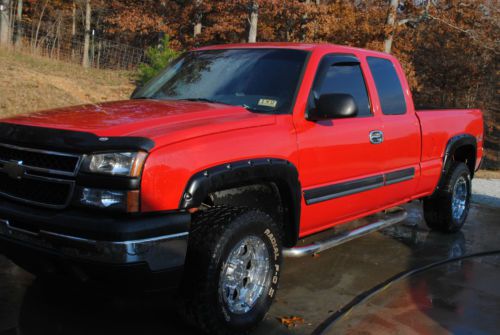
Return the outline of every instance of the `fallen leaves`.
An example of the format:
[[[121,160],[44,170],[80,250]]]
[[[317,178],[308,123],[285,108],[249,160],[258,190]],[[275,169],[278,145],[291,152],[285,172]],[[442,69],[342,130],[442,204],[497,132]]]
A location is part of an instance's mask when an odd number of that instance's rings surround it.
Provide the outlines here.
[[[295,327],[300,324],[304,324],[304,322],[305,322],[303,318],[298,316],[291,316],[289,317],[281,317],[277,318],[280,323],[288,328],[291,328]]]

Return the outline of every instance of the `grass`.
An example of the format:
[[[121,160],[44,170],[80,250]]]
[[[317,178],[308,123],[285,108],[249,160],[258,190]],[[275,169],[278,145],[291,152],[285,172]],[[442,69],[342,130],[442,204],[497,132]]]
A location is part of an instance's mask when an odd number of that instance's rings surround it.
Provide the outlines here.
[[[14,53],[0,48],[0,118],[40,110],[72,105],[125,99],[129,97],[134,88],[132,81],[133,72],[122,71],[91,69],[84,69],[78,65],[20,53]]]

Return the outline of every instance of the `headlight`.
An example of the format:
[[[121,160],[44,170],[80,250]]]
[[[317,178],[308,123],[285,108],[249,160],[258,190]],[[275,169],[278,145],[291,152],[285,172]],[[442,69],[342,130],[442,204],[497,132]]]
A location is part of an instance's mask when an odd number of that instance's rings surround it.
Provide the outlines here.
[[[105,153],[89,155],[85,160],[81,170],[85,172],[134,177],[139,177],[141,173],[147,154],[144,152],[122,152],[120,153]]]

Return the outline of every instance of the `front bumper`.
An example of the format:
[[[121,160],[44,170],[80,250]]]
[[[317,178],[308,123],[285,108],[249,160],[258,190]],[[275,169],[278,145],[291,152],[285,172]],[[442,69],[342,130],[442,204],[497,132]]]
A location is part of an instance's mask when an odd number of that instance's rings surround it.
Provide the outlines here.
[[[111,272],[113,268],[140,270],[143,275],[166,272],[182,269],[186,256],[190,218],[188,213],[181,212],[134,216],[106,216],[102,213],[93,213],[74,210],[54,211],[30,207],[1,199],[0,204],[0,251],[16,262],[30,271],[36,263],[42,263],[49,259],[51,264],[77,265],[81,269],[94,265],[92,271],[83,271],[83,277],[98,268]],[[24,256],[30,254],[29,258]]]

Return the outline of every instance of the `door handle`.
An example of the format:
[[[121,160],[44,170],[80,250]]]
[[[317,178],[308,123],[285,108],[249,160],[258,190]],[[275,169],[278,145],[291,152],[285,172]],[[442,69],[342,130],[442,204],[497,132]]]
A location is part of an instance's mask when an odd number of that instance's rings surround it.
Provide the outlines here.
[[[375,144],[381,144],[384,140],[384,135],[382,131],[378,130],[372,130],[374,131],[370,131],[369,135],[370,143]]]

